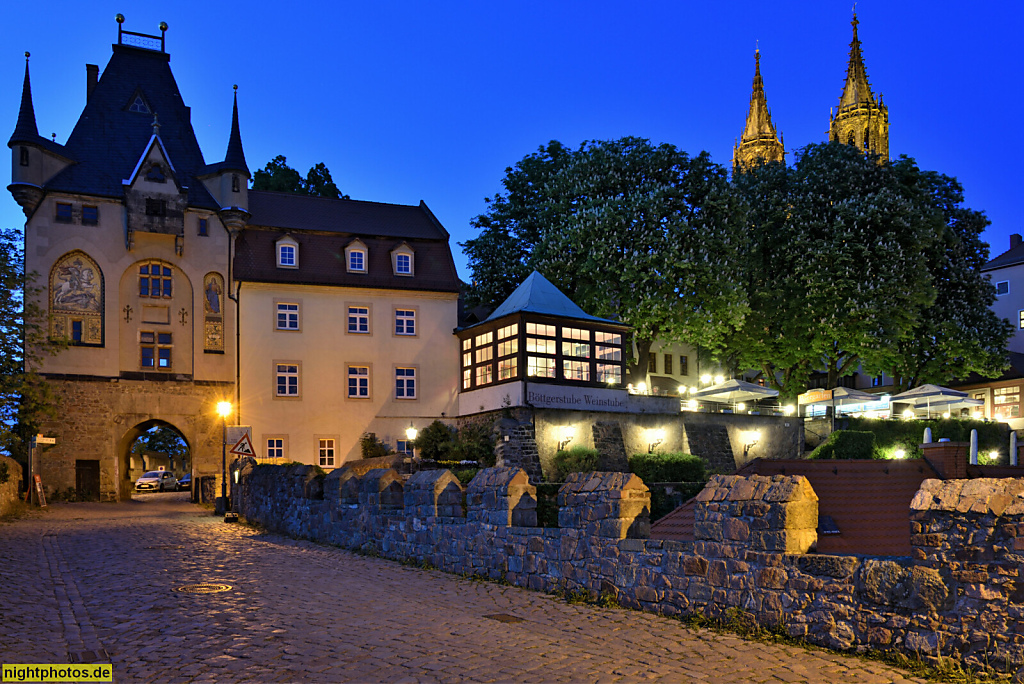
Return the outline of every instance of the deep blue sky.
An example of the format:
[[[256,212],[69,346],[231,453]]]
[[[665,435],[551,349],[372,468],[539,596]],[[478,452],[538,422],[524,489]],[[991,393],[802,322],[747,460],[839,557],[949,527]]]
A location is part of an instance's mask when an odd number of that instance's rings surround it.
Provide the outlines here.
[[[342,191],[357,199],[414,204],[423,198],[450,232],[461,277],[470,277],[457,242],[472,236],[469,220],[485,210],[484,198],[499,190],[505,168],[553,138],[576,147],[581,141],[634,135],[671,143],[694,154],[706,148],[720,164],[729,164],[733,141],[742,131],[751,85],[755,41],[759,41],[768,103],[789,150],[824,139],[830,110],[842,91],[851,32],[851,2],[647,2],[484,2],[176,3],[79,2],[15,3],[5,9],[6,35],[0,61],[0,131],[14,131],[26,51],[30,50],[34,100],[40,134],[65,142],[85,102],[85,63],[106,64],[116,35],[115,13],[126,14],[125,29],[153,34],[165,20],[171,64],[208,163],[222,159],[229,131],[232,84],[238,84],[242,132],[247,159],[253,171],[280,153],[300,172],[325,161]],[[860,35],[871,85],[890,107],[890,153],[912,155],[922,167],[957,176],[966,188],[968,206],[986,211],[993,224],[986,233],[994,257],[1008,248],[1009,233],[1022,232],[1022,158],[1019,36],[1024,32],[1024,3],[860,1]],[[7,193],[0,203],[0,226],[23,223],[21,211]],[[5,164],[3,186],[11,181]]]

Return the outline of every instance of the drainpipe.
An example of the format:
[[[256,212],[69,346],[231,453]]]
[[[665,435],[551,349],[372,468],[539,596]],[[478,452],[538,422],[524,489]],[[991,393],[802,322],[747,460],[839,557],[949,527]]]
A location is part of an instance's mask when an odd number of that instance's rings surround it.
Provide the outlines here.
[[[228,281],[227,292],[228,296],[235,304],[235,327],[236,339],[235,352],[236,366],[235,370],[236,388],[235,407],[236,425],[241,425],[240,380],[240,298],[241,282],[235,286],[233,275],[233,265],[232,250],[233,244],[238,234],[238,230],[227,229],[229,238],[228,251]]]

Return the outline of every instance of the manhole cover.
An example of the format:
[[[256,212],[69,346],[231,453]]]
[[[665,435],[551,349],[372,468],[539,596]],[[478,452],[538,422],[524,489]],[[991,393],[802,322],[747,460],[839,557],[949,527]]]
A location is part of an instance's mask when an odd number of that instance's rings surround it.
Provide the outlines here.
[[[180,550],[185,548],[179,545],[157,545],[155,546],[149,546],[143,548],[146,550]]]
[[[492,614],[490,615],[485,615],[484,618],[492,619],[504,623],[519,623],[524,621],[523,618],[507,614]]]
[[[225,592],[233,588],[229,585],[223,584],[203,583],[197,583],[182,586],[175,589],[176,592],[186,593],[203,594]]]

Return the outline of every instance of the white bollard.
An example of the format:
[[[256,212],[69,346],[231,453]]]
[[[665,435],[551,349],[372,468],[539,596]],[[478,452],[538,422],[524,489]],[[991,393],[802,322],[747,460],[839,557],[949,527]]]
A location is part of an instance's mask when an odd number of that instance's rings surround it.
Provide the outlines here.
[[[970,465],[978,465],[978,432],[976,429],[972,429],[970,439]]]
[[[924,428],[923,443],[929,444],[933,441],[931,428]]]
[[[1015,430],[1011,430],[1010,435],[1010,448],[1009,457],[1011,466],[1018,466],[1018,456],[1017,435]]]

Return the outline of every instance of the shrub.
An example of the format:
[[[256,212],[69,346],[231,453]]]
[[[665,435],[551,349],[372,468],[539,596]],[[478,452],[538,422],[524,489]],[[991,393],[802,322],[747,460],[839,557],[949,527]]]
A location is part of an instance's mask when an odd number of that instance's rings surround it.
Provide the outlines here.
[[[875,435],[869,431],[837,430],[831,434],[828,440],[817,447],[808,458],[815,459],[873,459],[875,450]]]
[[[836,423],[851,430],[868,431],[875,435],[875,458],[892,458],[895,449],[904,449],[907,458],[919,458],[923,456],[919,445],[923,442],[923,433],[925,428],[931,428],[933,439],[947,438],[956,442],[969,442],[972,428],[978,430],[979,442],[979,453],[998,451],[1005,458],[1008,449],[1009,429],[1005,423],[963,419],[901,420],[881,420],[861,418],[848,418]]]
[[[463,486],[465,488],[473,478],[480,470],[477,468],[460,468],[451,470],[452,474],[456,477]]]
[[[495,456],[492,430],[487,426],[478,423],[466,425],[457,431],[454,440],[451,445],[448,458],[459,461],[474,461],[485,467],[493,467],[495,463]]]
[[[564,481],[568,474],[578,472],[591,472],[596,470],[598,461],[598,450],[578,445],[566,450],[559,450],[555,455],[553,464],[554,468],[553,476],[555,481]]]
[[[669,453],[635,454],[629,460],[629,467],[631,472],[639,476],[645,483],[664,482],[706,482],[705,462],[699,457],[684,453],[674,452]]]
[[[426,428],[420,431],[413,445],[422,459],[432,459],[437,461],[454,460],[462,460],[451,458],[450,454],[455,440],[455,429],[443,423],[439,420],[435,420]]]
[[[389,445],[379,440],[374,433],[365,433],[360,439],[360,445],[361,453],[363,458],[373,458],[385,456],[394,453]]]

